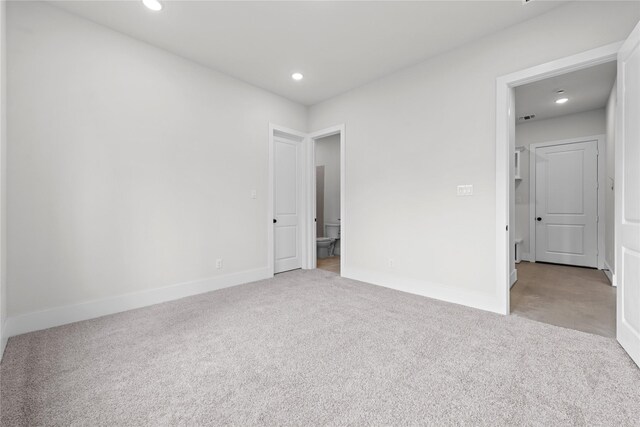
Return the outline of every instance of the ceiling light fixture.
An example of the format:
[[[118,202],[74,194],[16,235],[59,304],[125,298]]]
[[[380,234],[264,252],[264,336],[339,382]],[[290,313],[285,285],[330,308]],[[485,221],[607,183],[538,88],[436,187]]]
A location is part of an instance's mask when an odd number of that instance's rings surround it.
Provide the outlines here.
[[[298,81],[302,80],[304,76],[300,73],[298,72],[294,73],[291,76],[292,79]]]
[[[563,104],[567,102],[568,100],[568,98],[560,98],[556,100],[555,103],[559,104]]]
[[[153,11],[160,11],[163,7],[161,3],[157,0],[142,0],[143,4],[149,9]]]

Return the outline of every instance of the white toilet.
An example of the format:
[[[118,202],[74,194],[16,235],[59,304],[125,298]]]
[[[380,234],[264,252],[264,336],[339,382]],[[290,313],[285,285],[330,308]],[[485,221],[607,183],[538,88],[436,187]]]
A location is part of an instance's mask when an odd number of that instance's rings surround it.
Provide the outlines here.
[[[329,238],[334,239],[333,245],[330,245],[329,250],[329,256],[340,255],[340,223],[325,223],[325,235]]]
[[[330,255],[335,239],[328,237],[317,237],[316,242],[317,240],[317,258],[326,258]]]

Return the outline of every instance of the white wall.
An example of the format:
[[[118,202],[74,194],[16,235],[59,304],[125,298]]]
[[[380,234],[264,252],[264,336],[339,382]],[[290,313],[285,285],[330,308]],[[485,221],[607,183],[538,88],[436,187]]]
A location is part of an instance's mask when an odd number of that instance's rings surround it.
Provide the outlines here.
[[[42,3],[12,3],[8,6],[8,88],[9,92],[8,239],[8,314],[12,316],[196,280],[267,268],[267,179],[269,122],[306,131],[307,108]],[[215,270],[215,259],[224,258],[223,269]],[[257,189],[258,199],[250,198],[251,190]]]
[[[8,87],[10,98],[8,146],[8,313],[12,318],[26,313],[156,289],[173,284],[266,268],[266,230],[267,134],[269,121],[303,131],[346,123],[347,200],[349,252],[345,275],[495,311],[495,78],[501,75],[625,38],[640,15],[635,3],[572,3],[540,17],[449,52],[308,109],[42,3],[12,2],[9,6]],[[474,184],[474,196],[462,198],[454,196],[457,184]],[[224,258],[224,268],[216,271],[215,258]],[[249,198],[252,189],[258,190],[258,199]]]
[[[316,166],[325,166],[324,207],[324,223],[337,223],[340,218],[340,135],[334,135],[316,140],[315,156]]]
[[[606,107],[606,166],[605,205],[605,257],[606,267],[614,274],[615,262],[614,255],[615,251],[614,230],[615,219],[614,212],[614,204],[615,150],[615,132],[616,118],[617,96],[617,86],[614,82]]]
[[[6,275],[6,4],[5,0],[0,0],[0,360],[2,357],[7,340],[5,332],[5,327],[7,315],[7,298]]]
[[[515,145],[526,147],[521,156],[521,180],[516,181],[515,188],[515,238],[523,238],[522,253],[523,259],[528,260],[531,252],[529,223],[530,219],[530,205],[529,201],[530,195],[530,173],[529,169],[530,155],[529,146],[534,143],[554,141],[588,136],[605,134],[606,130],[605,109],[600,109],[543,120],[516,124]]]
[[[430,296],[496,311],[500,310],[496,293],[495,164],[496,137],[495,97],[497,77],[529,67],[624,39],[640,17],[638,3],[622,2],[572,2],[549,13],[479,40],[312,107],[310,111],[309,129],[316,130],[340,123],[346,123],[346,213],[343,239],[348,243],[343,275]],[[458,184],[474,184],[474,195],[470,197],[455,197]]]

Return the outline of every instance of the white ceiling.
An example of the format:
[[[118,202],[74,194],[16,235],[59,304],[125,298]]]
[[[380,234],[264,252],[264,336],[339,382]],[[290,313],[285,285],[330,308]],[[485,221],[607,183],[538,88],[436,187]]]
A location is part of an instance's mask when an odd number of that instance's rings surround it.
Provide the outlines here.
[[[564,115],[577,113],[605,107],[612,87],[616,77],[616,62],[611,62],[566,74],[517,87],[515,91],[516,101],[516,118],[526,115],[535,114],[536,121]],[[564,104],[556,104],[555,100],[564,96],[570,100]],[[556,93],[561,89],[565,91],[562,96]],[[516,123],[523,123],[519,119]]]
[[[534,17],[567,2],[563,1],[537,1],[523,5],[521,0],[491,1],[333,2],[329,1],[316,2],[174,1],[161,0],[164,6],[161,12],[153,12],[145,8],[140,0],[130,1],[53,1],[56,5],[78,15],[150,43],[252,84],[306,105],[312,105],[475,39]],[[289,77],[295,70],[305,74],[304,81],[295,82]]]

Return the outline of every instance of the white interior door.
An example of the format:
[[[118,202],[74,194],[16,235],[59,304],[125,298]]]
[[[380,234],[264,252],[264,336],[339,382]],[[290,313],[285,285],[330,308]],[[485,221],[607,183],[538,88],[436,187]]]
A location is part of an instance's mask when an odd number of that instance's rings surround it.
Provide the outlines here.
[[[302,142],[279,138],[274,138],[274,215],[275,273],[302,268],[302,239],[301,226],[302,216],[301,212],[302,186]]]
[[[616,230],[615,275],[618,286],[617,291],[617,339],[635,362],[640,366],[640,118],[640,23],[618,53],[617,114],[616,151],[616,194],[615,224]]]
[[[597,225],[598,217],[598,149],[597,140],[535,148],[536,179],[535,184],[535,217],[536,261],[592,267],[597,267],[598,229]]]

